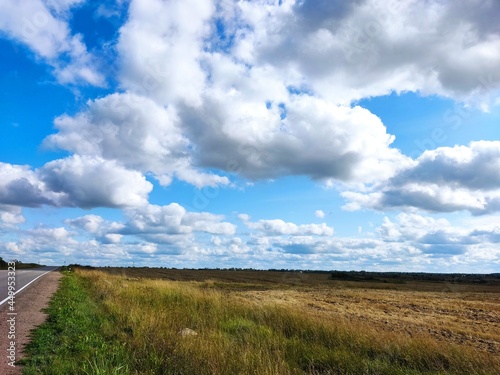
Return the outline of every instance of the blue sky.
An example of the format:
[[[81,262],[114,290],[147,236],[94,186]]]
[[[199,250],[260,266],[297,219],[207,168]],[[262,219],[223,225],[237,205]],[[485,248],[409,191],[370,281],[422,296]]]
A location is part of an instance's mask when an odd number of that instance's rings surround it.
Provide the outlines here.
[[[355,2],[294,0],[274,1],[118,0],[99,2],[81,0],[5,0],[0,7],[0,257],[49,264],[136,265],[176,267],[231,267],[451,272],[500,272],[500,54],[499,3],[494,1],[435,1],[425,2],[365,0]]]

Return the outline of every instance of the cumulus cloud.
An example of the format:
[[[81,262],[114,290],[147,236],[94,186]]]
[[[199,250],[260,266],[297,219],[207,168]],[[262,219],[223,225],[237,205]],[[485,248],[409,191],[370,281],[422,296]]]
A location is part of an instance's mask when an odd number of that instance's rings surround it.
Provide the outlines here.
[[[377,233],[386,241],[392,242],[395,241],[414,241],[427,235],[429,231],[438,228],[442,231],[450,230],[452,227],[450,223],[445,219],[441,218],[437,219],[416,214],[401,213],[396,216],[397,222],[392,221],[387,217],[385,217],[381,226],[377,229]]]
[[[91,242],[93,241],[104,246],[113,245],[122,245],[126,247],[129,254],[173,254],[188,253],[192,251],[201,251],[204,247],[202,237],[208,234],[220,239],[220,243],[231,244],[235,250],[238,240],[235,240],[236,226],[224,220],[224,216],[203,212],[190,212],[176,202],[165,206],[146,205],[142,207],[125,209],[126,220],[122,222],[110,222],[100,216],[92,214],[72,219],[65,220],[65,224]],[[143,247],[136,251],[128,248],[133,242]]]
[[[204,106],[198,110],[187,108],[181,112],[181,116],[189,126],[187,130],[190,138],[197,146],[195,153],[195,161],[202,166],[216,168],[240,174],[251,179],[274,178],[285,175],[304,175],[316,180],[326,181],[330,179],[351,182],[371,182],[391,176],[410,160],[397,150],[389,147],[395,138],[387,133],[380,119],[361,107],[353,107],[338,106],[318,98],[307,95],[289,95],[285,102],[277,103],[268,102],[267,107],[264,96],[260,102],[253,101],[242,92],[231,95],[215,93],[206,99]]]
[[[60,194],[47,190],[44,182],[40,180],[36,172],[31,170],[28,166],[12,165],[7,163],[0,163],[0,203],[10,205],[33,207],[39,206],[45,204],[49,205],[58,200]]]
[[[495,190],[500,187],[500,175],[498,172],[500,168],[500,141],[478,141],[472,143],[468,146],[445,147],[426,151],[417,159],[417,164],[412,168],[403,171],[392,179],[395,185],[411,182],[433,183],[441,185],[445,185],[454,188],[462,187],[472,190],[481,190],[486,191]]]
[[[54,228],[38,228],[27,231],[22,239],[18,242],[18,250],[23,252],[42,253],[49,253],[70,254],[73,248],[78,245],[78,241],[73,238],[73,234],[63,227],[58,227]]]
[[[122,235],[114,233],[109,233],[111,234],[107,234],[102,238],[102,242],[106,244],[119,244],[121,241],[123,237]]]
[[[475,254],[482,258],[489,257],[490,261],[497,263],[500,259],[500,252],[497,245],[499,239],[499,226],[476,223],[471,226],[452,225],[447,219],[413,214],[401,213],[394,219],[385,218],[372,237],[358,238],[340,237],[332,238],[307,235],[295,236],[280,236],[255,230],[249,243],[255,254],[265,254],[271,256],[270,252],[277,252],[286,257],[291,255],[300,256],[297,260],[307,259],[307,264],[313,264],[318,260],[318,267],[324,269],[327,264],[344,264],[344,267],[367,267],[374,269],[381,267],[386,270],[396,267],[399,269],[406,268],[410,270],[421,269],[433,270],[439,272],[445,267],[452,267],[451,263],[467,265],[471,266],[471,255]],[[473,261],[478,268],[484,267],[480,262]]]
[[[364,207],[382,210],[390,208],[406,208],[413,207],[435,212],[448,212],[466,210],[476,215],[498,212],[500,208],[500,178],[498,172],[500,168],[500,141],[479,141],[471,142],[469,146],[442,147],[435,150],[426,151],[407,168],[402,170],[386,182],[376,188],[376,191],[367,193],[351,192],[344,192],[343,196],[350,201],[345,207],[348,211]]]
[[[14,227],[24,221],[20,207],[126,207],[124,222],[109,222],[95,214],[65,221],[66,228],[41,228],[19,233],[20,241],[1,241],[0,248],[10,253],[33,251],[48,256],[56,250],[98,262],[110,260],[184,256],[186,262],[215,257],[224,262],[236,253],[248,264],[267,266],[296,264],[317,268],[349,267],[438,269],[451,259],[457,264],[470,264],[467,256],[498,264],[499,227],[471,226],[457,229],[447,220],[415,214],[415,209],[437,212],[466,210],[478,215],[500,211],[500,142],[474,142],[467,146],[444,147],[427,151],[414,161],[393,147],[394,138],[378,117],[356,104],[359,99],[410,91],[425,95],[440,95],[485,109],[499,100],[500,78],[500,7],[498,2],[477,0],[446,2],[439,1],[319,0],[220,1],[132,0],[116,44],[118,68],[117,92],[88,102],[80,112],[62,115],[55,120],[57,132],[47,138],[44,145],[69,151],[73,156],[48,163],[40,168],[0,163],[0,226]],[[233,174],[253,180],[302,175],[330,186],[341,186],[347,209],[402,209],[408,212],[384,221],[374,233],[364,232],[365,238],[333,238],[334,229],[326,224],[297,224],[278,219],[252,221],[249,215],[239,214],[245,234],[219,214],[190,212],[177,203],[161,206],[147,203],[152,187],[144,175],[152,176],[165,186],[176,178],[198,187],[228,185]],[[67,20],[80,0],[28,0],[18,3],[8,0],[0,3],[0,32],[30,48],[41,59],[51,65],[59,82],[104,85],[104,78],[95,70],[96,60],[84,45],[82,36],[72,34]],[[101,6],[98,15],[112,15]],[[318,209],[315,217],[324,218],[324,212]]]
[[[87,215],[73,219],[69,219],[65,220],[65,224],[74,230],[76,230],[98,242],[104,244],[119,244],[124,236],[119,233],[126,226],[120,222],[110,222],[97,215],[91,215]]]
[[[484,224],[477,218],[467,225],[454,225],[442,217],[425,216],[412,213],[401,213],[393,219],[386,217],[373,233],[366,233],[364,238],[334,237],[313,235],[307,232],[297,233],[293,224],[279,221],[271,221],[274,226],[265,227],[266,221],[250,222],[244,220],[245,225],[251,230],[250,236],[246,243],[254,258],[270,259],[290,265],[295,262],[309,266],[316,264],[320,269],[339,267],[379,269],[389,270],[394,268],[411,270],[422,269],[439,271],[454,264],[471,264],[467,257],[473,254],[481,254],[482,259],[488,255],[493,262],[499,261],[500,253],[496,245],[500,239],[498,225]],[[218,245],[222,241],[217,239],[212,242]],[[479,262],[474,266],[483,267]]]
[[[0,3],[0,32],[15,40],[29,47],[37,56],[41,58],[54,68],[54,73],[58,81],[62,83],[87,83],[93,85],[102,86],[105,82],[104,77],[95,68],[97,64],[97,59],[88,52],[81,35],[72,35],[70,27],[64,16],[70,8],[83,1],[77,0],[71,0],[67,1],[59,0],[44,1],[40,0],[27,0],[20,2],[12,0],[5,0]]]
[[[124,262],[131,258],[130,252],[144,249],[148,244],[118,244],[114,243],[106,244],[93,240],[85,241],[75,239],[76,233],[70,232],[60,226],[55,228],[39,228],[24,232],[24,236],[16,242],[8,242],[0,243],[0,250],[14,258],[21,256],[45,264],[49,263],[58,264],[62,263],[61,259],[65,259],[65,263],[78,263],[98,265],[106,265],[115,264],[117,258]],[[150,248],[155,245],[149,245]]]
[[[46,147],[65,149],[79,155],[97,156],[110,161],[115,161],[131,169],[139,170],[143,173],[153,172],[161,184],[168,185],[174,176],[198,187],[229,184],[229,180],[225,177],[199,171],[192,166],[189,149],[193,147],[180,128],[178,116],[173,108],[161,106],[146,97],[130,93],[114,94],[87,103],[88,109],[72,117],[65,115],[58,117],[55,121],[55,126],[59,131],[45,139],[44,143]]]
[[[472,230],[468,235],[476,239],[477,243],[500,243],[500,225],[495,226],[493,225],[487,225],[487,226],[480,228]]]
[[[324,218],[325,216],[325,215],[324,211],[320,210],[316,210],[315,212],[315,216],[318,218]]]
[[[114,162],[109,162],[96,158],[74,156],[70,158],[54,161],[46,164],[41,171],[41,177],[51,191],[63,193],[60,204],[67,206],[74,205],[85,208],[104,206],[113,207],[140,206],[147,203],[147,197],[153,186],[139,172],[127,170]]]
[[[64,222],[68,225],[75,228],[79,228],[84,230],[90,233],[98,233],[102,230],[105,220],[101,217],[97,215],[86,215],[75,219],[68,219]]]
[[[248,214],[244,214],[244,213],[242,214],[238,214],[238,218],[244,222],[248,222],[250,220],[250,216]]]
[[[472,227],[454,226],[444,218],[437,218],[423,216],[416,214],[410,214],[402,213],[397,216],[394,222],[385,216],[383,224],[376,231],[384,241],[410,245],[418,249],[424,254],[428,254],[433,257],[437,257],[441,256],[448,257],[464,254],[480,247],[484,248],[489,247],[495,254],[499,252],[494,248],[499,239],[498,235],[500,227],[493,225],[483,225],[479,224]]]
[[[61,15],[65,15],[71,8],[76,6],[85,2],[85,0],[45,0],[44,3],[47,8],[53,11],[57,14]]]
[[[191,252],[202,252],[206,250],[203,237],[208,234],[220,239],[220,244],[232,244],[232,248],[237,249],[234,235],[236,231],[236,226],[224,220],[224,216],[203,212],[190,212],[176,202],[165,206],[147,205],[142,207],[126,209],[125,213],[126,219],[122,222],[110,222],[97,215],[87,215],[73,219],[66,220],[65,224],[82,234],[82,237],[103,245],[103,246],[116,245],[124,246],[129,255],[154,254],[159,255],[164,254],[177,255],[182,253],[187,255]],[[138,243],[141,248],[137,250],[130,249],[129,244]]]
[[[324,223],[320,224],[306,224],[298,225],[294,223],[284,221],[279,219],[273,220],[260,220],[256,222],[245,221],[246,226],[255,231],[264,233],[267,235],[307,235],[328,236],[332,236],[334,233],[334,229],[328,226]]]
[[[128,218],[125,228],[120,232],[123,234],[166,234],[170,235],[185,234],[189,234],[195,232],[204,232],[214,234],[220,234],[231,235],[235,233],[236,228],[233,224],[222,221],[224,216],[207,213],[188,212],[185,208],[175,202],[165,206],[149,205],[126,211]]]
[[[425,94],[438,94],[465,100],[478,95],[487,100],[488,96],[497,96],[500,85],[500,74],[496,68],[500,61],[500,31],[492,17],[500,16],[500,6],[494,1],[425,2],[368,0],[351,2],[307,0],[303,1],[270,2],[264,8],[261,3],[249,2],[238,5],[241,10],[239,15],[254,32],[244,34],[235,42],[234,53],[249,64],[270,64],[280,68],[288,77],[293,76],[297,82],[307,82],[308,86],[318,94],[329,98],[337,103],[347,103],[365,97],[384,95],[392,91],[419,91]]]
[[[177,178],[198,187],[230,184],[228,177],[200,170],[205,167],[256,180],[291,175],[303,175],[331,186],[338,183],[376,183],[387,179],[411,166],[411,160],[392,146],[395,137],[388,133],[380,119],[365,109],[352,104],[358,99],[406,91],[443,95],[466,101],[476,97],[481,102],[498,97],[500,52],[500,32],[491,18],[500,8],[493,2],[474,2],[474,6],[458,3],[428,3],[370,0],[345,3],[336,1],[204,2],[195,6],[189,1],[136,0],[130,3],[128,20],[121,28],[117,48],[120,65],[119,84],[126,91],[90,102],[86,110],[74,116],[61,116],[56,121],[57,133],[47,139],[46,144],[81,154],[98,155],[144,173],[152,172],[163,186]]]
[[[121,58],[121,72],[120,79],[123,87],[134,92],[152,97],[163,103],[174,103],[181,100],[191,103],[199,103],[199,95],[203,91],[206,77],[200,62],[203,52],[203,41],[210,31],[208,23],[214,11],[214,6],[211,1],[181,0],[162,1],[158,0],[135,0],[130,3],[128,22],[120,29],[120,37],[117,48]]]
[[[359,238],[337,237],[336,238],[304,235],[300,236],[271,236],[261,233],[255,233],[248,243],[256,257],[273,259],[273,264],[279,262],[288,266],[285,268],[292,268],[295,263],[298,268],[339,269],[354,268],[364,269],[368,266],[372,269],[382,268],[389,269],[395,265],[400,269],[408,266],[419,269],[427,263],[427,256],[417,247],[409,243],[387,242],[380,238]]]
[[[25,222],[26,220],[22,213],[22,209],[20,207],[0,204],[0,229],[3,227],[9,228],[10,227],[14,227]]]
[[[127,170],[115,162],[107,161],[97,157],[75,155],[69,158],[56,160],[45,164],[41,169],[31,170],[29,167],[0,163],[0,204],[30,207],[37,207],[43,205],[89,208],[94,207],[122,207],[142,205],[146,204],[148,195],[153,186],[139,172]]]
[[[24,231],[17,242],[9,241],[0,242],[0,248],[7,256],[16,257],[25,254],[34,254],[41,259],[58,259],[62,253],[69,262],[82,262],[98,265],[105,265],[120,259],[122,264],[173,265],[183,267],[196,265],[202,267],[209,265],[230,267],[336,269],[401,270],[416,271],[493,272],[500,259],[500,227],[477,217],[471,218],[465,225],[454,223],[440,217],[402,213],[393,218],[386,217],[373,234],[367,233],[364,238],[322,236],[305,230],[301,233],[294,232],[295,227],[290,223],[278,231],[268,231],[246,225],[250,233],[243,235],[234,235],[236,227],[212,230],[206,226],[224,224],[222,217],[205,213],[201,216],[192,216],[179,205],[173,204],[166,206],[153,206],[128,212],[124,222],[109,222],[96,215],[87,215],[64,222],[70,227],[40,228]]]

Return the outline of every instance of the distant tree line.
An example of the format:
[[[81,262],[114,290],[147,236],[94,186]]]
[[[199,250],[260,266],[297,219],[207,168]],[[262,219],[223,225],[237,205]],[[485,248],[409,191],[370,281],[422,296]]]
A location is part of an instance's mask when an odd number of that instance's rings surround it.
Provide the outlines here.
[[[18,260],[12,260],[12,262],[15,262],[16,268],[16,269],[20,269],[35,268],[39,267],[42,265],[35,263],[23,263],[22,261]],[[8,267],[8,262],[6,261],[1,257],[0,258],[0,269],[7,269]]]
[[[375,281],[384,282],[403,283],[407,281],[422,281],[439,282],[462,283],[493,283],[495,284],[500,283],[500,273],[488,274],[476,274],[454,273],[450,274],[440,273],[425,273],[421,272],[417,273],[407,272],[377,272],[355,271],[331,271],[331,279],[335,280],[352,281]]]
[[[163,269],[193,271],[221,271],[232,272],[236,271],[257,272],[265,271],[270,272],[322,274],[327,278],[334,280],[349,281],[358,281],[392,283],[402,284],[411,281],[443,282],[458,283],[500,284],[500,273],[486,274],[444,273],[406,272],[375,272],[363,271],[317,270],[285,269],[268,269],[268,270],[249,268],[211,268],[207,267],[203,268],[186,268],[164,267],[151,267],[153,269]],[[72,264],[67,267],[92,269],[96,268],[88,265]],[[149,269],[150,267],[146,266],[130,266],[124,268]],[[113,267],[107,266],[101,268],[117,268],[119,269],[124,267]]]

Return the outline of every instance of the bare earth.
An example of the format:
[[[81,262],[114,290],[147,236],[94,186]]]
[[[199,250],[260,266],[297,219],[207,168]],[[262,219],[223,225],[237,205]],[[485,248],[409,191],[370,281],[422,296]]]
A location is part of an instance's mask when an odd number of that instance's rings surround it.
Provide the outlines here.
[[[16,361],[20,360],[23,356],[23,348],[30,340],[30,331],[45,321],[47,315],[40,310],[47,307],[49,302],[59,285],[59,281],[62,276],[59,271],[53,271],[42,277],[36,281],[29,287],[18,294],[15,300],[16,323],[15,327],[16,343]],[[1,351],[0,370],[0,374],[10,375],[22,373],[22,368],[18,365],[14,368],[8,365],[9,361],[7,357],[10,345],[10,341],[8,335],[10,325],[8,321],[12,316],[8,314],[8,304],[5,304],[0,307],[0,345]]]

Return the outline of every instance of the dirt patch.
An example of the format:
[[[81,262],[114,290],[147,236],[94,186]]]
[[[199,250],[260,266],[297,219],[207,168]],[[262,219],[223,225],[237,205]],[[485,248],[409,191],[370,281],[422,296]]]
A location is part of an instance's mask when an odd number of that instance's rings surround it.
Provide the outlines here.
[[[60,278],[63,276],[57,271],[53,271],[42,277],[17,295],[15,301],[15,313],[16,311],[15,321],[16,361],[20,360],[23,356],[23,351],[25,346],[30,340],[30,331],[44,322],[46,318],[46,314],[41,311],[46,308],[52,296],[58,288]],[[8,304],[5,304],[0,307],[0,345],[2,356],[0,360],[0,374],[11,375],[22,374],[22,368],[18,365],[12,367],[8,365],[9,360],[7,355],[11,340],[8,338],[8,334],[10,325],[8,321],[12,316],[8,314]]]

